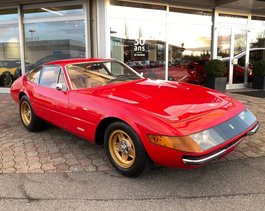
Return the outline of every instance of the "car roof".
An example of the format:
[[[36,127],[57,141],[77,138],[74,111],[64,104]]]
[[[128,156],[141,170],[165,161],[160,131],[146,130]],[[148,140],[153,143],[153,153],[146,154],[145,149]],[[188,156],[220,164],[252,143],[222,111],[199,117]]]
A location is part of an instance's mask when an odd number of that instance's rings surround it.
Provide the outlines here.
[[[115,59],[99,58],[75,58],[73,59],[69,59],[57,60],[46,63],[44,64],[47,65],[57,65],[55,64],[64,65],[77,63],[94,62],[99,62],[112,61]]]

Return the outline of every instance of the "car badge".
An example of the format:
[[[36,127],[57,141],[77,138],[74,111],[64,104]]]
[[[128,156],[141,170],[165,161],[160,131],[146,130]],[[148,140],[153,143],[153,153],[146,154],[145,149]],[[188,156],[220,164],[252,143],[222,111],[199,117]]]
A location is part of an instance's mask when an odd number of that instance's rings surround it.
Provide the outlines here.
[[[236,128],[231,124],[229,124],[230,128],[234,130]]]

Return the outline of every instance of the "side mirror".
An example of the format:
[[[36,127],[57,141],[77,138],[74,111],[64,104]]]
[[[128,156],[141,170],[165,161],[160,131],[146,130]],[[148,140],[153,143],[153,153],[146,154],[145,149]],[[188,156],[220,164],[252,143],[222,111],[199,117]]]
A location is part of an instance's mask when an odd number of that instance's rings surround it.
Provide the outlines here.
[[[63,85],[61,83],[57,83],[56,86],[56,90],[61,91],[63,90]]]

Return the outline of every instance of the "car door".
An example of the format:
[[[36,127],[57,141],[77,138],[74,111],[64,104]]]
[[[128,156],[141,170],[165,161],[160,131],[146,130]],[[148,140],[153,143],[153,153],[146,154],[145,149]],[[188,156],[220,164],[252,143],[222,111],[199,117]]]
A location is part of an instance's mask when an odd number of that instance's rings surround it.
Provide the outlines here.
[[[36,87],[34,93],[35,103],[38,104],[39,109],[41,117],[45,120],[55,125],[68,129],[67,121],[69,123],[69,118],[67,114],[68,108],[68,102],[69,94],[68,92],[69,90],[66,83],[63,70],[60,66],[54,65],[47,66],[43,66],[40,76],[39,83]],[[57,91],[56,87],[58,83],[62,84],[62,89]]]

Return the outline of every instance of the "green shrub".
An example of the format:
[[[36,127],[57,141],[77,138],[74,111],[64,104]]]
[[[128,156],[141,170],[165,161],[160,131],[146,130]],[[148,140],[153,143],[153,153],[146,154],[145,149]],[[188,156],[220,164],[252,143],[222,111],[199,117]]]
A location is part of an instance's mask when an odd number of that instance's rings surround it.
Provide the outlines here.
[[[215,59],[214,60],[210,60],[206,65],[205,67],[206,75],[209,77],[223,77],[225,75],[226,71],[226,65],[224,64],[225,63],[219,60]]]
[[[254,61],[253,70],[253,74],[256,75],[265,75],[265,60],[260,60],[255,62]]]

